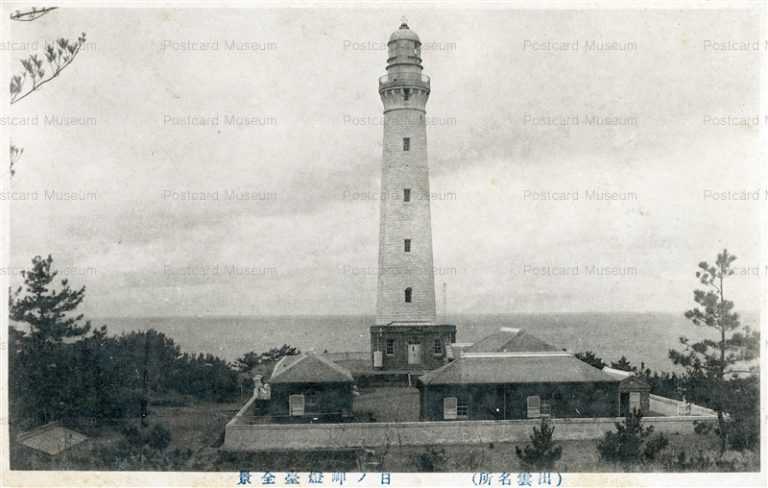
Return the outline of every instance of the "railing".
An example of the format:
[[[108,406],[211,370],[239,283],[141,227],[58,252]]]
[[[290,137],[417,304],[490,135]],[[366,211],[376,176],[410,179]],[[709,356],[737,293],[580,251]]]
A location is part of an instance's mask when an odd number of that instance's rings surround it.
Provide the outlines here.
[[[413,83],[425,85],[428,89],[430,85],[430,78],[428,75],[421,73],[409,73],[401,73],[394,75],[388,73],[383,75],[379,79],[379,86],[380,88],[402,84],[411,84]]]

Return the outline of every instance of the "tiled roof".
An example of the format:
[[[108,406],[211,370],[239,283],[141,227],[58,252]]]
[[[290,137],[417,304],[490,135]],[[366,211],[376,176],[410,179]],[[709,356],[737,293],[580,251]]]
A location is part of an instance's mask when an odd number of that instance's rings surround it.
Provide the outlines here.
[[[471,346],[463,349],[467,352],[523,352],[546,351],[557,351],[556,347],[549,344],[521,329],[515,329],[503,327],[499,331],[488,336],[482,339]]]
[[[618,383],[619,380],[566,353],[558,352],[549,353],[541,352],[539,353],[506,353],[468,354],[420,377],[421,383],[429,385],[440,384],[510,384],[533,383],[590,383],[595,382]]]
[[[269,383],[322,383],[353,382],[354,380],[350,372],[332,361],[322,356],[310,352],[297,355],[284,357],[275,365]]]

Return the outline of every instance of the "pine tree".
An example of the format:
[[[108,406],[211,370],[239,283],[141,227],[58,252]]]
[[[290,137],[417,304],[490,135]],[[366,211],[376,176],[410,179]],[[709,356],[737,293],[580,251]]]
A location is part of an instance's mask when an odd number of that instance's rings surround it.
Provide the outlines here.
[[[615,362],[612,362],[610,366],[611,368],[629,372],[636,372],[637,368],[631,364],[631,363],[625,356],[621,356],[619,360]]]
[[[601,369],[606,366],[603,360],[599,357],[592,351],[587,351],[585,352],[579,352],[575,354],[576,358],[591,365],[596,368]]]
[[[705,289],[694,289],[694,300],[697,306],[685,312],[685,317],[692,321],[696,326],[712,328],[718,333],[719,340],[706,339],[693,343],[686,337],[680,337],[680,342],[683,346],[683,351],[669,350],[669,356],[673,362],[686,368],[688,376],[696,380],[692,397],[705,399],[707,404],[717,412],[721,454],[726,450],[728,439],[728,425],[725,418],[725,406],[732,393],[726,378],[730,367],[741,361],[751,361],[759,355],[759,333],[746,326],[742,332],[739,315],[734,310],[734,303],[726,298],[725,287],[727,278],[734,274],[732,264],[737,258],[725,249],[717,255],[714,266],[704,261],[700,262],[696,276]]]
[[[615,423],[616,432],[606,432],[603,439],[598,442],[597,448],[601,459],[607,461],[628,464],[654,460],[659,452],[667,447],[669,443],[668,439],[662,434],[651,437],[654,430],[653,426],[642,427],[642,414],[636,410],[626,415],[624,423]]]
[[[21,272],[24,282],[10,297],[10,320],[28,324],[30,328],[29,337],[34,348],[46,343],[61,344],[65,338],[76,338],[87,334],[90,329],[90,322],[81,325],[83,314],[72,316],[68,315],[80,305],[85,296],[85,285],[76,291],[70,287],[66,278],[60,281],[61,289],[56,291],[51,286],[59,272],[52,270],[53,259],[50,255],[44,259],[37,255],[32,261],[32,268]]]
[[[562,452],[562,447],[554,443],[553,438],[554,427],[547,417],[541,419],[540,428],[534,427],[533,432],[529,437],[531,441],[532,445],[528,445],[522,450],[517,446],[515,446],[516,454],[526,469],[543,471],[553,469],[556,462],[560,459]]]
[[[53,260],[50,255],[44,259],[37,255],[33,260],[31,269],[21,272],[25,283],[12,293],[9,289],[9,314],[12,321],[27,324],[30,330],[18,339],[21,343],[21,351],[16,359],[16,369],[23,378],[18,379],[24,386],[23,395],[18,395],[24,409],[32,413],[37,422],[42,423],[61,416],[79,399],[70,394],[80,390],[73,385],[82,380],[67,366],[73,364],[74,351],[66,346],[65,339],[75,340],[84,336],[90,329],[90,322],[82,323],[82,315],[71,316],[85,296],[85,287],[73,291],[66,279],[60,280],[60,289],[54,289],[53,284],[58,273],[53,268]]]

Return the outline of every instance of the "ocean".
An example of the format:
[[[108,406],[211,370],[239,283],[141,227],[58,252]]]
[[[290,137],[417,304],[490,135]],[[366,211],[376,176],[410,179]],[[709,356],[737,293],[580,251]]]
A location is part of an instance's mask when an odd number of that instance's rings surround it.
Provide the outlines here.
[[[668,349],[678,347],[680,335],[696,340],[705,336],[713,337],[711,330],[695,326],[681,314],[653,313],[553,313],[549,314],[499,314],[451,316],[440,322],[457,324],[457,342],[474,342],[502,327],[521,328],[560,348],[573,352],[591,350],[609,363],[624,355],[638,367],[642,361],[653,370],[677,370],[668,358]],[[363,315],[347,316],[241,316],[219,317],[106,317],[92,320],[94,325],[107,325],[111,335],[136,330],[154,328],[172,338],[185,352],[209,352],[230,361],[249,351],[261,352],[283,344],[289,344],[303,350],[338,352],[369,350],[369,328],[375,317]],[[756,328],[759,324],[759,313],[747,313],[742,316],[742,323]]]

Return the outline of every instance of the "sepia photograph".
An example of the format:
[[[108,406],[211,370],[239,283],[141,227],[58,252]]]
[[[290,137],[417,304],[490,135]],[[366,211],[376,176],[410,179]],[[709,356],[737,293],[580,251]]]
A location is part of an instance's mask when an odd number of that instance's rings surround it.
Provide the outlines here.
[[[618,2],[358,3],[110,2],[4,3],[0,44],[11,94],[0,118],[10,157],[0,190],[0,279],[9,292],[2,311],[0,484],[7,486],[257,486],[399,487],[766,486],[760,362],[768,269],[766,151],[768,105],[762,100],[767,49],[766,2]]]

